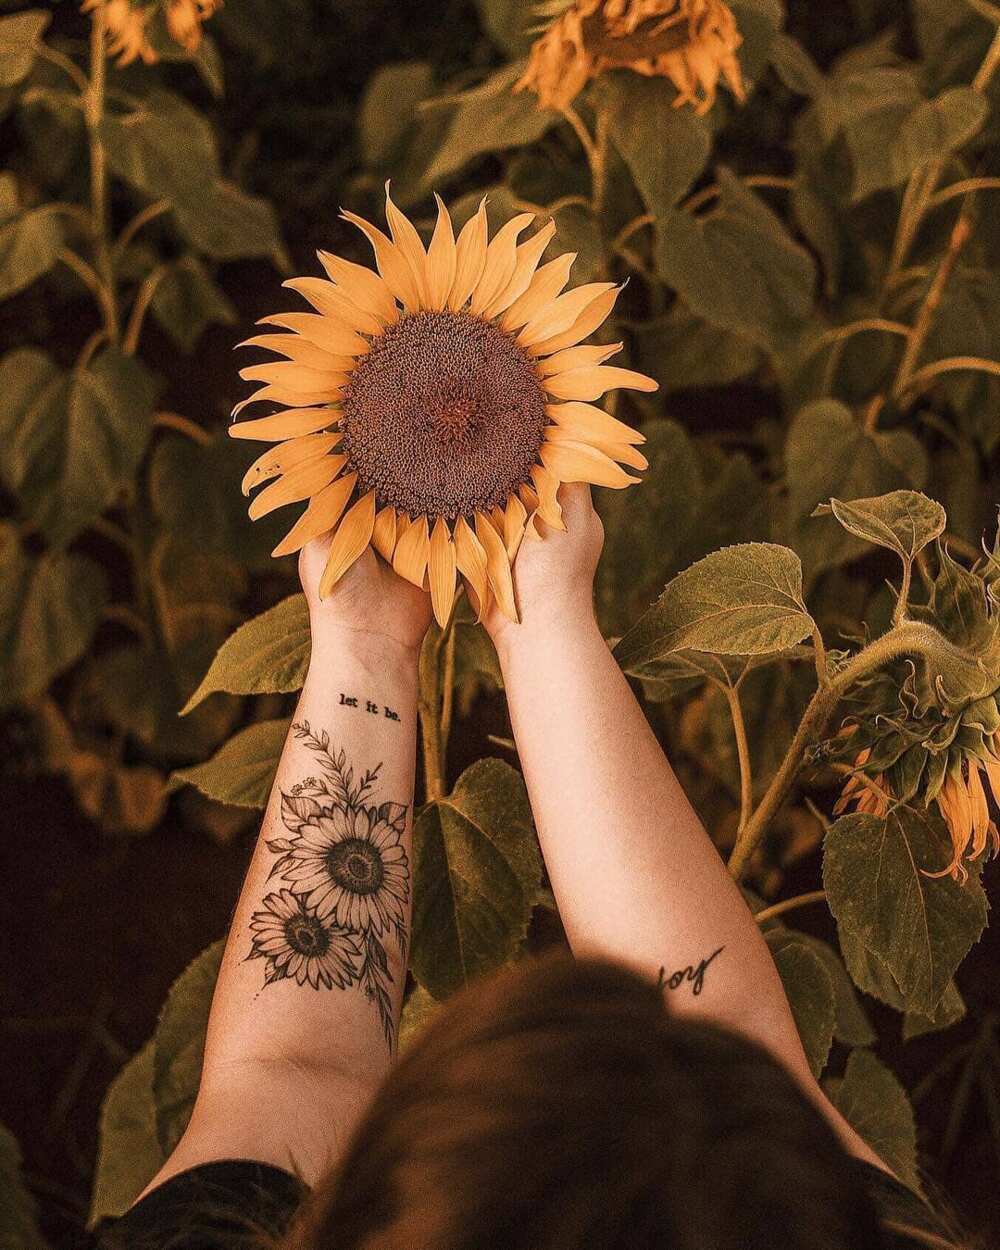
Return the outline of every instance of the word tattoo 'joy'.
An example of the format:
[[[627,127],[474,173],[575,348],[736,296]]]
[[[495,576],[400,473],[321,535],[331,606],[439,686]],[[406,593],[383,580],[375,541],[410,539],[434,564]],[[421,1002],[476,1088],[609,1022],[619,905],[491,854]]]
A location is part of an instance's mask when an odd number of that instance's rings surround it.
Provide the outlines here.
[[[705,958],[697,965],[690,965],[678,970],[667,976],[664,965],[660,967],[657,988],[661,989],[677,990],[685,981],[692,982],[692,994],[697,997],[702,991],[705,973],[709,965],[725,947],[720,947],[709,956]]]

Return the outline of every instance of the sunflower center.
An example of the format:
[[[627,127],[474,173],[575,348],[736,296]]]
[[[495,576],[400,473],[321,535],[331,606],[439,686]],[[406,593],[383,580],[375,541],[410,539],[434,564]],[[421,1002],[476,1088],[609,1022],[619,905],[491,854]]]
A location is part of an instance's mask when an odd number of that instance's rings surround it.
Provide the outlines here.
[[[294,916],[285,922],[285,935],[289,946],[296,953],[307,956],[319,956],[325,953],[329,946],[329,934],[317,918],[309,916]]]
[[[504,505],[507,497],[530,478],[546,425],[545,398],[532,357],[495,323],[466,313],[424,311],[404,316],[373,341],[369,352],[360,358],[342,398],[344,436],[342,446],[358,476],[358,488],[363,494],[374,489],[378,506],[391,505],[413,517],[423,514],[451,519]]]
[[[331,876],[341,887],[355,894],[371,894],[379,891],[384,877],[384,867],[377,849],[373,844],[363,839],[345,839],[333,847],[327,855],[327,866]]]

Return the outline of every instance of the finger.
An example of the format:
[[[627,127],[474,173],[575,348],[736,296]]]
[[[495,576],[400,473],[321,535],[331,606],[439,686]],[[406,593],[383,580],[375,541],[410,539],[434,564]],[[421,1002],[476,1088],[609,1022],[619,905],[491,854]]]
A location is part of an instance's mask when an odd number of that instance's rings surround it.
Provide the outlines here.
[[[578,482],[561,484],[557,493],[557,498],[562,508],[567,527],[573,522],[579,525],[594,511],[592,497],[592,489],[590,483]]]

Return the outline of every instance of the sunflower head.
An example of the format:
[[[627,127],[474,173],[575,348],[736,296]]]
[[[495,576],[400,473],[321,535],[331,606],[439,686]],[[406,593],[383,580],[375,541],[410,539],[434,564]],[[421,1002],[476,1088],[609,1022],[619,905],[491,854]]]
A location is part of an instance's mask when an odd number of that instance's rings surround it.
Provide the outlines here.
[[[736,53],[742,41],[733,13],[722,0],[574,0],[543,9],[554,18],[532,47],[528,65],[515,90],[530,88],[536,92],[541,107],[566,108],[588,81],[609,69],[626,68],[643,75],[668,77],[678,91],[674,106],[692,105],[698,113],[706,113],[713,105],[720,78],[740,102],[745,98],[745,89]]]
[[[145,64],[154,64],[160,59],[149,38],[149,23],[158,10],[162,10],[164,23],[170,38],[191,53],[197,51],[201,40],[201,25],[222,5],[222,0],[149,0],[145,3],[131,0],[82,0],[81,11],[86,13],[101,9],[104,15],[108,55],[116,57],[118,66],[125,66],[140,58]]]
[[[307,508],[273,554],[289,554],[325,531],[335,530],[319,593],[325,596],[370,544],[404,578],[430,591],[436,619],[446,624],[460,579],[480,617],[493,599],[510,619],[517,619],[510,565],[524,536],[539,537],[539,522],[565,529],[556,495],[560,483],[577,481],[621,488],[639,480],[621,466],[644,470],[647,462],[637,449],[644,436],[591,403],[616,387],[654,390],[657,383],[637,372],[603,365],[623,344],[581,345],[609,316],[620,288],[604,281],[566,290],[573,254],[540,263],[555,230],[551,221],[521,242],[534,214],[517,215],[488,239],[485,198],[456,238],[448,210],[438,196],[434,233],[426,249],[414,226],[393,203],[386,188],[388,233],[347,211],[342,215],[362,230],[374,249],[377,272],[322,251],[318,255],[327,275],[286,281],[315,311],[276,314],[262,321],[280,330],[245,340],[285,358],[243,369],[240,376],[263,385],[233,411],[264,400],[284,406],[282,412],[230,426],[230,435],[275,443],[247,470],[243,492],[268,483],[252,501],[253,519],[283,505],[308,500]]]

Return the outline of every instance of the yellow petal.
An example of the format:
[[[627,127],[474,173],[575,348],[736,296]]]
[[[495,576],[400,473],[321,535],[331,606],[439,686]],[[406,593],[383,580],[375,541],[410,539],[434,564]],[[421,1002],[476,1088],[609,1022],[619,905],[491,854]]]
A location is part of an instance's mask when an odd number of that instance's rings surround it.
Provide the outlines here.
[[[276,481],[262,490],[251,503],[248,513],[252,520],[258,519],[279,507],[311,497],[330,484],[345,464],[347,458],[342,455],[329,455],[317,460],[310,460],[293,468]]]
[[[347,372],[354,368],[356,361],[354,357],[343,355],[335,355],[296,334],[271,333],[254,336],[239,343],[237,347],[260,347],[286,357],[306,367],[328,372],[333,371]]]
[[[596,330],[611,313],[618,295],[620,288],[615,288],[598,296],[580,315],[570,328],[534,344],[529,350],[537,357],[555,353],[578,343]]]
[[[476,616],[476,623],[480,623],[485,612],[488,607],[488,588],[486,598],[481,597],[470,580],[463,575],[462,580],[463,586],[469,599],[470,604]]]
[[[561,399],[587,401],[598,399],[611,389],[626,388],[648,392],[658,390],[658,384],[655,380],[635,371],[617,367],[596,365],[570,370],[546,379],[544,387],[549,394]]]
[[[507,310],[501,320],[501,326],[509,331],[521,328],[538,315],[558,297],[568,281],[571,268],[577,253],[565,253],[539,268],[535,273],[527,289]]]
[[[545,468],[562,482],[583,482],[615,488],[622,488],[641,480],[628,474],[617,464],[601,451],[587,444],[570,442],[554,443],[545,441],[539,451],[539,456]]]
[[[387,563],[391,563],[396,540],[397,530],[396,513],[394,507],[386,506],[377,513],[373,527],[372,544],[375,549]]]
[[[289,440],[267,450],[250,465],[242,481],[242,493],[246,496],[255,488],[271,478],[286,472],[297,465],[326,454],[342,439],[342,432],[332,434],[316,433]]]
[[[446,522],[439,515],[429,541],[429,585],[435,618],[442,629],[446,626],[452,610],[456,586],[456,552]]]
[[[480,279],[486,262],[487,238],[488,229],[486,211],[487,197],[483,196],[476,214],[463,226],[456,243],[456,270],[455,277],[448,299],[448,307],[454,311],[461,311]]]
[[[425,307],[427,303],[426,253],[418,232],[405,214],[401,212],[391,199],[389,188],[390,184],[388,179],[385,184],[386,206],[386,216],[393,242],[410,267],[421,307]]]
[[[546,412],[549,418],[584,442],[599,440],[641,444],[647,440],[644,434],[596,407],[581,401],[546,405]]]
[[[291,408],[313,408],[331,404],[339,396],[339,390],[330,389],[317,392],[302,392],[283,385],[274,384],[264,386],[245,399],[234,406],[231,416],[235,417],[250,404],[267,401],[285,405]]]
[[[414,280],[413,273],[405,257],[392,241],[377,227],[351,212],[342,209],[341,217],[354,224],[366,235],[374,250],[377,267],[388,289],[407,311],[416,311],[421,305],[418,289]]]
[[[320,431],[337,423],[341,416],[339,408],[315,407],[279,413],[265,417],[232,424],[228,429],[229,436],[234,438],[275,442]]]
[[[530,472],[537,496],[536,514],[546,523],[556,529],[566,531],[566,525],[562,518],[561,507],[557,497],[560,480],[541,465],[532,465]],[[535,534],[539,533],[535,527]]]
[[[541,309],[535,317],[524,326],[517,336],[517,341],[523,346],[532,350],[534,355],[538,356],[549,353],[537,350],[534,345],[565,331],[575,323],[579,316],[598,296],[606,294],[615,289],[612,283],[586,283],[562,294]]]
[[[332,529],[342,514],[353,492],[358,475],[353,471],[342,475],[312,497],[308,507],[287,535],[273,550],[272,556],[278,557],[297,552],[307,543]]]
[[[367,352],[369,345],[366,340],[354,332],[336,323],[333,319],[312,313],[293,313],[276,314],[257,320],[257,325],[275,325],[301,335],[309,341],[334,355],[356,356]]]
[[[499,535],[503,536],[504,522],[505,515],[503,510],[498,505],[494,505],[490,510],[489,517],[494,527]]]
[[[508,499],[503,518],[503,537],[509,560],[513,562],[522,539],[527,521],[527,512],[520,498],[516,495],[511,495]]]
[[[494,299],[482,310],[485,316],[494,318],[509,308],[527,289],[536,270],[542,254],[555,233],[555,223],[551,220],[529,239],[516,248],[516,263],[510,280]]]
[[[326,567],[320,580],[319,591],[320,599],[325,598],[341,578],[368,547],[373,531],[375,511],[375,500],[374,491],[370,491],[356,501],[340,521],[332,542]]]
[[[517,238],[534,219],[534,213],[523,213],[514,217],[503,226],[487,247],[485,264],[482,275],[472,294],[471,311],[478,315],[503,291],[513,276],[516,265]]]
[[[429,554],[428,523],[426,514],[415,519],[398,535],[392,562],[395,572],[419,588],[423,587]]]
[[[474,589],[476,596],[477,621],[481,620],[482,613],[488,601],[487,555],[484,548],[464,517],[459,517],[455,523],[454,538],[457,566],[467,581]]]
[[[377,274],[367,268],[323,250],[318,250],[317,255],[328,275],[354,304],[372,314],[386,325],[394,323],[398,318],[398,309],[394,298],[384,280]]]
[[[540,376],[545,378],[568,371],[590,366],[599,365],[622,349],[623,342],[608,344],[593,344],[571,347],[538,361],[537,366]]]
[[[296,291],[309,301],[320,314],[353,331],[370,335],[379,335],[384,329],[383,323],[373,314],[351,302],[335,285],[327,280],[314,277],[300,277],[286,280],[282,285]]]
[[[428,307],[432,309],[443,309],[446,305],[456,276],[456,248],[450,215],[441,197],[435,193],[438,210],[437,220],[427,255],[427,285]]]
[[[566,443],[573,444],[583,443],[594,447],[609,457],[639,470],[648,469],[648,461],[634,446],[611,439],[604,439],[597,437],[586,437],[580,438],[578,434],[558,426],[551,426],[546,429],[545,436],[547,443],[558,444]]]
[[[518,623],[518,615],[515,601],[510,564],[503,542],[491,523],[484,514],[477,512],[475,516],[475,531],[487,557],[487,580],[501,611],[513,622]]]
[[[347,384],[350,374],[343,371],[317,371],[294,361],[279,361],[245,367],[239,371],[239,375],[243,380],[275,383],[302,392],[318,392],[326,390],[335,391]]]
[[[537,508],[539,500],[536,492],[528,483],[523,483],[519,488],[519,496],[528,512],[530,512]]]
[[[970,858],[976,858],[985,850],[987,833],[990,821],[987,801],[977,761],[970,758],[969,765],[968,788],[972,813],[973,844]]]

